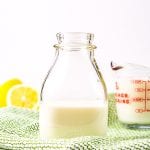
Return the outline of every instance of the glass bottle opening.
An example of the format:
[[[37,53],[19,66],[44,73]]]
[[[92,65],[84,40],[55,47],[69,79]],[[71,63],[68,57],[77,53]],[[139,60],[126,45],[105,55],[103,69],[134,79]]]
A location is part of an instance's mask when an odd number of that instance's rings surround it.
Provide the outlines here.
[[[54,45],[54,47],[58,47],[59,46],[61,48],[65,47],[66,48],[80,48],[87,47],[85,48],[89,47],[93,49],[97,48],[95,47],[97,46],[92,45],[92,43],[94,39],[94,34],[90,33],[78,32],[68,32],[64,33],[57,33],[56,36],[58,41],[58,45]]]

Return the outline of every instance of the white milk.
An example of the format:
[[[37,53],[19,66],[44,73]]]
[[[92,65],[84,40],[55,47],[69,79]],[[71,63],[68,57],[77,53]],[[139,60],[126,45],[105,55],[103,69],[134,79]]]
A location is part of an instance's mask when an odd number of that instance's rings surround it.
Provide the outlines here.
[[[66,101],[54,101],[48,104],[44,103],[41,104],[40,109],[40,136],[42,139],[57,138],[67,138],[81,136],[88,136],[93,135],[97,136],[106,134],[107,126],[108,113],[107,112],[107,105],[102,104],[98,101],[92,101],[94,102],[88,101],[81,101],[83,102],[78,101],[74,102]]]
[[[115,95],[117,103],[117,112],[119,120],[124,123],[129,124],[141,124],[143,125],[150,124],[150,82],[149,80],[129,79],[118,79],[117,83],[116,84],[116,93]]]

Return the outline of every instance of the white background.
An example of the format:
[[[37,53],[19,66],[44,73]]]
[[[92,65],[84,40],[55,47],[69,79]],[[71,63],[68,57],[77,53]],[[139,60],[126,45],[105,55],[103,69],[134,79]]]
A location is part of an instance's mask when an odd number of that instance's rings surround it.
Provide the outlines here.
[[[96,53],[96,57],[99,65],[102,70],[109,91],[113,91],[113,79],[110,67],[110,61],[122,61],[136,63],[148,66],[150,66],[150,0],[0,0],[0,83],[1,83],[10,78],[17,77],[23,80],[27,84],[33,85],[40,89],[42,81],[50,65],[50,61],[54,50],[52,47],[56,42],[55,34],[58,32],[65,32],[69,31],[76,32],[93,32],[95,35],[95,43],[98,48]]]

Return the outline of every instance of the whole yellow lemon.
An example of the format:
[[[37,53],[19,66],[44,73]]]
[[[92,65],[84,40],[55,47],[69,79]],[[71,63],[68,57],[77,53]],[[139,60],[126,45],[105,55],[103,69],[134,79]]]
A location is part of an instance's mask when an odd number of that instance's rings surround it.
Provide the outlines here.
[[[20,79],[14,78],[12,79],[11,79],[3,83],[0,87],[0,107],[5,107],[7,104],[7,95],[9,90],[14,86],[20,84],[22,84],[22,81]]]

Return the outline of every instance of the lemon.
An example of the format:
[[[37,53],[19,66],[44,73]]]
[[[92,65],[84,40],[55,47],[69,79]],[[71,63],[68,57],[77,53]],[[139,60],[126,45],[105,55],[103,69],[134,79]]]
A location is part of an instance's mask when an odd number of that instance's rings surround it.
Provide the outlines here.
[[[21,85],[17,85],[11,88],[9,92],[8,93],[7,98],[7,102],[8,106],[16,106],[20,107],[31,108],[31,109],[35,107],[35,105],[37,105],[39,97],[38,94],[37,90],[36,90],[29,86],[23,84]]]
[[[38,111],[39,111],[40,106],[39,101],[38,103],[34,105],[33,110]]]
[[[10,89],[11,88],[16,85],[21,84],[22,84],[22,81],[20,79],[14,78],[12,79],[11,79],[7,81],[0,86],[0,107],[3,107],[7,105],[7,102],[6,101],[8,92]]]

